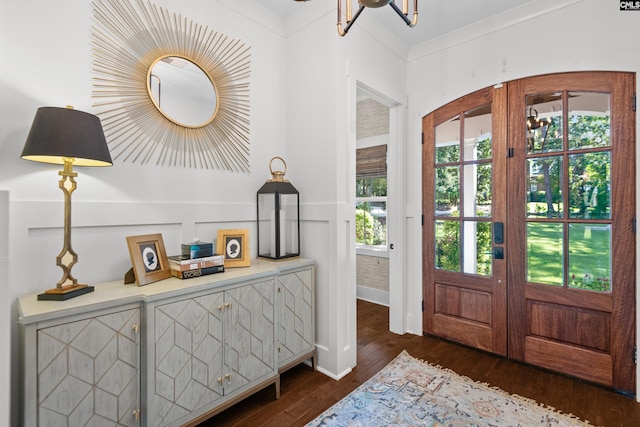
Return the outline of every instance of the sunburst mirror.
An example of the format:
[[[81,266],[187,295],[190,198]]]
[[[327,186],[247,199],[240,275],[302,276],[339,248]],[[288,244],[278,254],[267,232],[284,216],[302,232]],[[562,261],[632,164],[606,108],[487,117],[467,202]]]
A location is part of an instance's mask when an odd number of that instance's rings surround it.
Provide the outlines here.
[[[250,114],[249,103],[250,47],[188,19],[142,0],[95,0],[93,4],[94,25],[92,29],[93,64],[93,95],[98,115],[101,119],[113,159],[124,161],[183,167],[190,167],[248,172]]]

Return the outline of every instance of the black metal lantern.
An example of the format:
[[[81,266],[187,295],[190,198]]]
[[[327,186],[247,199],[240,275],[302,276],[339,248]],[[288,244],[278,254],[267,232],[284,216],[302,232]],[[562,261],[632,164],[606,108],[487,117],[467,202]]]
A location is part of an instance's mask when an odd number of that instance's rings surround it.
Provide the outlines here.
[[[257,214],[258,256],[263,258],[280,259],[299,256],[300,241],[299,224],[299,193],[289,181],[284,179],[286,164],[281,157],[272,157],[269,167],[272,177],[260,189],[257,194]],[[272,164],[275,159],[279,159],[284,164],[284,171],[273,171]]]

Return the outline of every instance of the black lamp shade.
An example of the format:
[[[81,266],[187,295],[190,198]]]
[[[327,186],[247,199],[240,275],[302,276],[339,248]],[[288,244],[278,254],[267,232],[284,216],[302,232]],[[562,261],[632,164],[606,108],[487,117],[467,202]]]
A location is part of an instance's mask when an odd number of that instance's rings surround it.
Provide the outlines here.
[[[70,108],[48,107],[41,107],[37,111],[21,156],[24,159],[41,162],[59,164],[64,164],[64,158],[73,159],[73,166],[112,166],[112,161],[100,120],[97,116]]]

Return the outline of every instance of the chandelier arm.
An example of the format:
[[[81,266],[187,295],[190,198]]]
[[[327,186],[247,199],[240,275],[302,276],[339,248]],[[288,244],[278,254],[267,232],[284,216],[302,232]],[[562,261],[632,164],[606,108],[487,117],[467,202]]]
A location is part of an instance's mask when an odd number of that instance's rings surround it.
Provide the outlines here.
[[[343,30],[342,26],[340,10],[340,4],[341,0],[338,0],[338,18],[337,27],[339,35],[342,36],[346,35],[349,30],[353,24],[359,16],[365,7],[364,5],[360,5],[358,9],[354,15],[353,18],[347,21],[347,25],[346,25]]]
[[[414,0],[414,9],[412,22],[410,26],[410,27],[414,27],[417,23],[418,19],[418,0]]]
[[[391,1],[389,4],[393,9],[409,27],[413,27],[416,25],[418,17],[417,4],[417,0],[414,0],[414,5],[413,20],[410,20],[406,14],[395,4],[395,1]]]

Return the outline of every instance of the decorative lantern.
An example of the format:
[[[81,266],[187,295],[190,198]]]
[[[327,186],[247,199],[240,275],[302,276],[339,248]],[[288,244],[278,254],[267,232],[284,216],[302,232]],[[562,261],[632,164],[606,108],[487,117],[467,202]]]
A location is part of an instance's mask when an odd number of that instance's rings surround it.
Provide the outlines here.
[[[284,179],[286,171],[286,163],[281,157],[273,157],[270,162],[269,167],[273,179],[266,181],[257,194],[257,214],[258,256],[275,260],[292,257],[299,256],[300,241],[299,232],[299,193],[289,181]],[[284,171],[273,171],[272,164],[277,158],[284,164]]]

